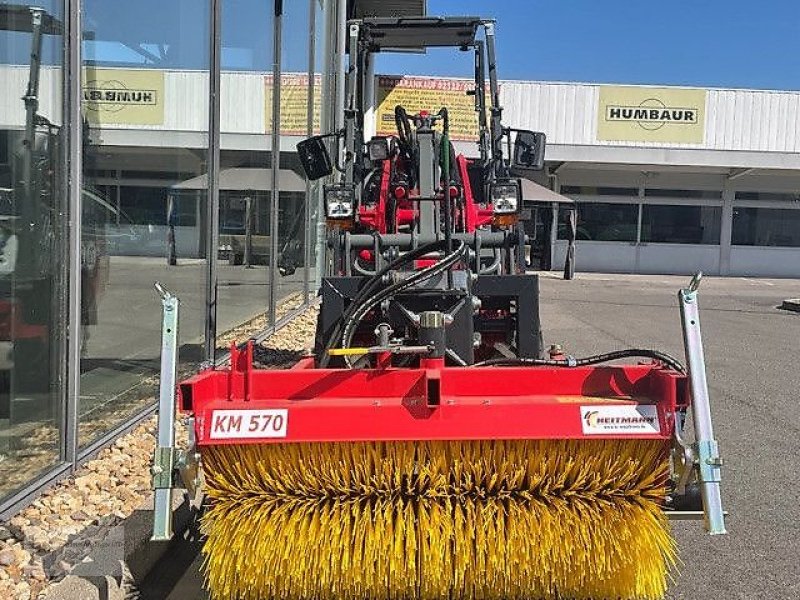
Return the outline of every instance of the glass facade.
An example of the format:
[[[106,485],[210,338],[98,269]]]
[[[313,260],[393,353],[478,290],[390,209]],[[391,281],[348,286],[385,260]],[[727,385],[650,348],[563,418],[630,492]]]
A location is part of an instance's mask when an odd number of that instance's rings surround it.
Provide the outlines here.
[[[280,105],[281,131],[295,129],[302,135],[306,134],[309,114],[308,105],[309,82],[308,71],[310,50],[307,45],[312,6],[304,0],[293,2],[285,2],[281,28],[280,67],[282,78]],[[280,194],[277,208],[278,218],[277,264],[279,276],[276,281],[278,317],[302,304],[306,300],[303,296],[306,234],[308,228],[306,209],[306,180],[301,176],[298,181],[299,190]],[[287,153],[281,157],[281,171],[303,172],[294,153]]]
[[[644,204],[642,212],[642,219],[641,242],[692,244],[707,244],[716,245],[720,244],[721,219],[722,211],[721,207],[679,205],[658,205]]]
[[[154,405],[159,370],[161,305],[152,285],[157,281],[181,299],[179,370],[184,375],[221,352],[232,339],[241,341],[274,324],[277,318],[306,303],[313,281],[314,207],[293,148],[319,120],[319,75],[313,73],[322,67],[322,8],[318,1],[302,0],[292,3],[220,0],[219,72],[214,73],[212,2],[92,0],[42,0],[40,12],[21,5],[0,3],[0,223],[0,514],[18,501],[35,482],[57,476]],[[64,64],[66,16],[82,9],[81,63]],[[65,172],[70,154],[82,156],[81,185],[71,186]],[[221,116],[214,131],[209,91],[218,82]],[[79,207],[81,226],[78,238],[71,234],[69,206]],[[219,337],[212,357],[204,336],[209,329]],[[80,119],[65,118],[70,101],[80,108]],[[217,205],[219,243],[215,246],[212,224]],[[77,121],[79,136],[66,140],[66,129]],[[78,268],[79,280],[70,296],[69,277]],[[209,169],[217,155],[219,172]]]
[[[786,209],[743,207],[734,207],[733,214],[732,245],[757,246],[800,247],[800,209]]]
[[[83,117],[86,123],[83,142],[83,212],[84,242],[93,260],[82,269],[82,305],[81,394],[78,408],[79,446],[87,446],[152,403],[158,379],[160,344],[160,303],[152,288],[156,280],[178,296],[182,303],[180,330],[180,369],[188,372],[203,359],[206,258],[202,231],[207,212],[206,189],[172,189],[178,184],[204,174],[208,143],[206,110],[196,111],[195,104],[206,104],[205,95],[194,97],[173,94],[175,68],[194,70],[181,76],[196,90],[209,89],[209,2],[176,2],[163,11],[163,4],[148,0],[138,3],[87,1],[83,20],[85,43],[82,71]],[[172,113],[198,113],[190,139],[179,139],[170,124]],[[139,130],[144,142],[134,144],[130,131]],[[157,11],[160,19],[150,18]]]
[[[64,195],[66,130],[63,126],[62,88],[63,76],[62,59],[64,4],[45,0],[34,7],[0,4],[0,68],[3,72],[0,106],[0,500],[17,491],[31,480],[63,460],[61,433],[65,336],[62,324],[67,313],[63,291],[67,272],[63,258],[66,251],[66,199]],[[85,260],[90,261],[90,251],[87,246]]]
[[[580,202],[578,205],[576,239],[587,241],[616,241],[635,242],[637,238],[638,205],[630,204],[623,204]],[[567,239],[567,225],[559,222],[559,239]]]
[[[721,243],[722,207],[687,204],[656,204],[651,197],[647,202],[629,203],[591,202],[579,201],[576,240],[596,241],[716,245]],[[719,191],[653,190],[659,197],[672,198],[718,198],[722,195]],[[558,239],[567,240],[567,230],[565,224],[559,223]]]

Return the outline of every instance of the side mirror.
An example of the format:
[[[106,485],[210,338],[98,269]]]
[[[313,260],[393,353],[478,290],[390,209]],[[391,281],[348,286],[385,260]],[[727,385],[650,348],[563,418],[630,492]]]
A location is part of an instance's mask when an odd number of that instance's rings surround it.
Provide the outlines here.
[[[301,164],[308,179],[312,181],[328,176],[333,172],[333,166],[323,136],[314,136],[298,143],[296,147]]]
[[[517,130],[513,153],[513,157],[511,168],[526,171],[534,170],[539,171],[544,168],[546,140],[546,135],[541,132],[536,132],[525,130]]]

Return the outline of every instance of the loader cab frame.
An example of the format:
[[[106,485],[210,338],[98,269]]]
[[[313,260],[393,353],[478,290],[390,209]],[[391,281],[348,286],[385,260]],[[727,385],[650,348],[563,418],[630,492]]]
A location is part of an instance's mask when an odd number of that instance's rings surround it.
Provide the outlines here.
[[[360,183],[377,147],[384,148],[387,143],[381,136],[364,140],[366,107],[368,103],[365,72],[371,54],[383,52],[423,52],[426,48],[447,47],[474,53],[474,88],[468,93],[474,97],[479,135],[477,142],[480,167],[488,175],[484,179],[487,188],[497,180],[543,169],[546,141],[544,133],[504,127],[496,65],[495,38],[495,21],[475,17],[417,17],[413,18],[367,18],[348,22],[347,63],[345,74],[344,125],[340,130],[309,138],[297,146],[300,158],[308,179],[314,180],[329,176],[338,170],[340,183],[355,187],[357,205],[362,194]]]

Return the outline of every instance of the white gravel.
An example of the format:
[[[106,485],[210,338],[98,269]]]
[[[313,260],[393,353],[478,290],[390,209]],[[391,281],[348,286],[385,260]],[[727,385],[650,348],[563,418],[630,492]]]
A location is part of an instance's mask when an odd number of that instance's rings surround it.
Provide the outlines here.
[[[79,468],[74,475],[45,492],[29,506],[0,526],[0,599],[30,600],[39,597],[47,587],[63,578],[78,563],[85,559],[96,544],[103,540],[110,529],[142,505],[152,494],[149,468],[155,445],[156,417],[151,417]],[[304,352],[310,350],[315,329],[317,308],[310,308],[276,333],[263,344],[266,356],[274,356],[279,363],[287,356],[286,351]],[[260,316],[219,337],[220,345],[245,339],[265,326],[265,318]],[[301,298],[292,297],[281,303],[279,316],[298,306]],[[185,439],[185,430],[178,424],[177,439]]]

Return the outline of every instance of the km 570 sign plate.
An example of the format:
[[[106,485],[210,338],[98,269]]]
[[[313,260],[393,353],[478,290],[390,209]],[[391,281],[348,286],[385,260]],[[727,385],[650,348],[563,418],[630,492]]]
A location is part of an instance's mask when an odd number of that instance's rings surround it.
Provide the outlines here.
[[[286,438],[288,419],[288,409],[262,409],[260,410],[213,410],[210,434],[210,439],[221,439],[242,438],[247,439],[270,438]]]

